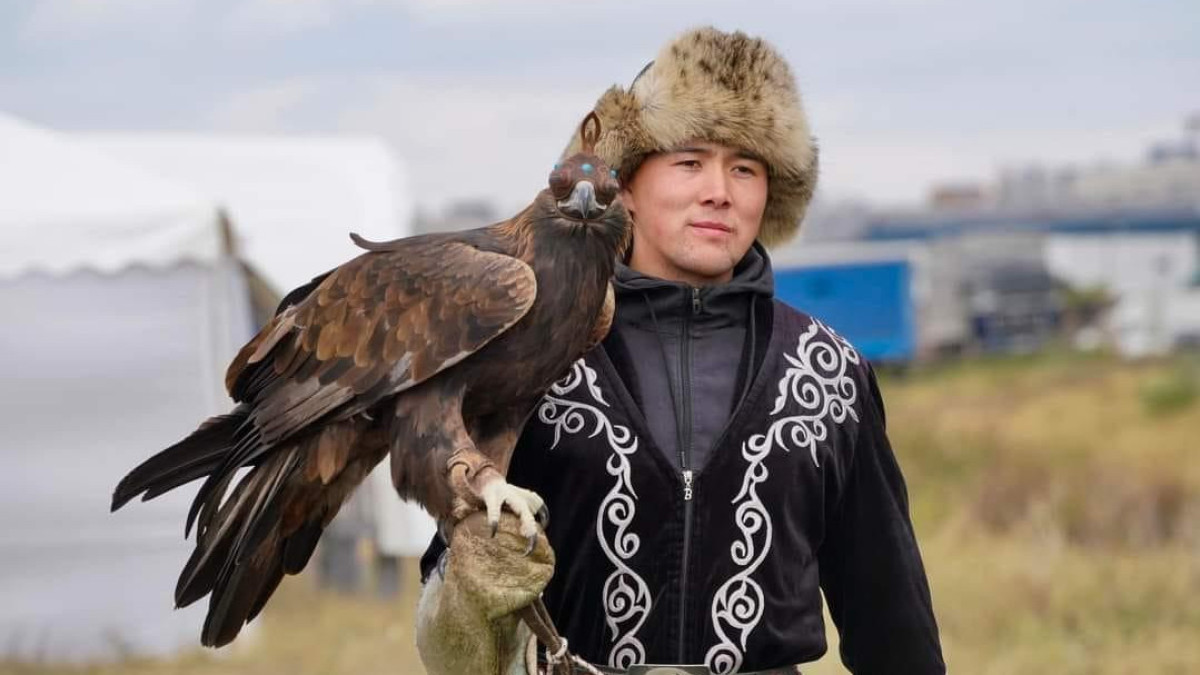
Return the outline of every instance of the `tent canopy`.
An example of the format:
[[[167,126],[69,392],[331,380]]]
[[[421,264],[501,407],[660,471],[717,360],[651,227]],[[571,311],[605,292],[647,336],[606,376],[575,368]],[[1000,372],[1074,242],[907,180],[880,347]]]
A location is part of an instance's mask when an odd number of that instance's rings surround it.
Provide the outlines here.
[[[0,187],[5,197],[0,200],[0,278],[9,278],[35,271],[61,275],[81,268],[111,273],[133,265],[165,268],[184,260],[211,264],[222,251],[220,217],[215,202],[192,188],[106,156],[54,132],[42,129],[0,113]]]
[[[230,136],[170,133],[82,133],[71,136],[87,147],[152,171],[173,180],[196,187],[217,200],[228,213],[234,226],[238,253],[280,293],[308,282],[311,278],[362,253],[348,238],[350,231],[378,241],[409,235],[408,225],[412,207],[403,166],[383,142],[375,138]]]

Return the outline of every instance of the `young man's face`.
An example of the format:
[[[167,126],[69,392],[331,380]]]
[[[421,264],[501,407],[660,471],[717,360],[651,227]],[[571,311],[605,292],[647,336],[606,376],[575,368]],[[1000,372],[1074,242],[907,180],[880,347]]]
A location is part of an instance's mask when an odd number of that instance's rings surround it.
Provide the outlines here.
[[[744,256],[758,235],[767,198],[768,179],[765,164],[734,148],[709,142],[694,142],[679,150],[654,154],[646,158],[622,191],[622,201],[634,217],[633,248],[629,266],[645,275],[697,285],[707,285],[729,281],[734,267]]]

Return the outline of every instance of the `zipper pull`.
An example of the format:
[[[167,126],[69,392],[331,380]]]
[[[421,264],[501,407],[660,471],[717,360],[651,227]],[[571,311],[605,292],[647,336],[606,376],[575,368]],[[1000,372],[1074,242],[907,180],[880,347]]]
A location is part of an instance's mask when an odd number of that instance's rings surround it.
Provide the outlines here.
[[[684,484],[683,495],[685,501],[691,501],[693,497],[693,471],[689,469],[682,472]]]
[[[692,288],[692,303],[693,313],[699,314],[701,310],[700,292],[700,288]]]

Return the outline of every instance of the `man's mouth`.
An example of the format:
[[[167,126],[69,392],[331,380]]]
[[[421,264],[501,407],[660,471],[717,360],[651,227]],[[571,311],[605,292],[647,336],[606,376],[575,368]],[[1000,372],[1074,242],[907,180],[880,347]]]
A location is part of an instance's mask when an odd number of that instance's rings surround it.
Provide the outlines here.
[[[699,229],[717,231],[727,233],[732,233],[732,228],[726,224],[714,221],[696,221],[689,224],[690,226]]]

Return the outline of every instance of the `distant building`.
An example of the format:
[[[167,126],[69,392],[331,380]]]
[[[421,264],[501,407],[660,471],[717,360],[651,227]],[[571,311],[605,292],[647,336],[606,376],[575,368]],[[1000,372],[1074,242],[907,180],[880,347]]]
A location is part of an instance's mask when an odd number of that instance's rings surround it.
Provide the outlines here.
[[[1050,170],[1039,165],[1031,165],[1023,167],[1004,169],[998,177],[996,188],[996,206],[1010,210],[1041,210],[1068,200],[1062,191],[1063,180],[1055,180]]]
[[[1031,262],[1009,262],[972,269],[964,282],[972,339],[981,351],[988,352],[1025,353],[1042,348],[1054,338],[1061,320],[1062,310],[1056,283],[1041,261]]]
[[[1155,208],[1193,206],[1200,205],[1200,162],[1194,149],[1166,149],[1159,147],[1151,152],[1152,160],[1142,165],[1123,167],[1106,167],[1079,172],[1068,192],[1070,203],[1113,208]]]
[[[1200,115],[1188,117],[1180,137],[1151,144],[1140,163],[1058,167],[1033,164],[1003,169],[992,184],[952,181],[932,187],[925,210],[902,212],[860,211],[849,247],[900,243],[922,253],[908,257],[912,262],[918,356],[965,350],[1020,351],[1035,348],[1051,337],[1064,319],[1064,297],[1093,306],[1103,298],[1103,340],[1130,356],[1162,353],[1179,345],[1200,344]],[[1091,323],[1096,307],[1085,309]]]
[[[1116,231],[1086,230],[1051,232],[1045,240],[1045,259],[1049,270],[1058,278],[1076,288],[1106,288],[1116,302],[1106,326],[1117,347],[1128,356],[1139,356],[1162,353],[1200,334],[1200,309],[1193,298],[1200,294],[1192,285],[1200,269],[1200,230],[1194,220],[1191,225],[1182,221],[1173,229],[1164,223],[1157,229],[1133,227]]]
[[[1180,138],[1158,141],[1147,149],[1143,162],[1136,164],[1104,164],[1050,168],[1039,165],[1010,168],[1001,172],[994,187],[996,207],[1009,210],[1052,211],[1087,209],[1158,209],[1200,206],[1200,113],[1187,120],[1184,125],[1184,133]]]
[[[977,183],[949,183],[936,185],[931,189],[928,199],[928,203],[931,209],[940,211],[951,210],[961,211],[982,209],[990,206],[990,199],[985,187]]]
[[[1007,351],[1028,349],[1047,338],[1046,329],[1056,324],[1056,283],[1079,289],[1106,288],[1115,300],[1104,330],[1116,348],[1129,356],[1153,355],[1200,338],[1200,287],[1200,209],[1118,210],[1064,214],[992,212],[950,215],[930,213],[877,218],[866,227],[867,242],[909,242],[929,251],[920,277],[929,287],[918,319],[919,353],[951,352],[956,347]]]
[[[818,194],[810,205],[801,226],[799,235],[792,245],[801,247],[814,242],[830,242],[854,240],[860,238],[866,223],[871,217],[872,209],[870,205],[860,200],[830,200]]]

